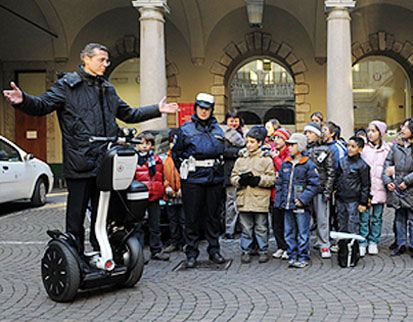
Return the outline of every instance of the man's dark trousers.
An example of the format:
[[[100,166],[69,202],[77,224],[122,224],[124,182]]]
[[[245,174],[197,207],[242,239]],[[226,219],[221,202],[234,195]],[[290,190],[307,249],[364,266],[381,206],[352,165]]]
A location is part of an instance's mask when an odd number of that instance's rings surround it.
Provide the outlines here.
[[[84,224],[86,209],[90,199],[91,205],[91,215],[90,238],[91,244],[94,250],[99,250],[98,243],[95,234],[95,225],[97,212],[98,198],[98,193],[96,185],[96,177],[91,177],[93,178],[66,179],[68,191],[66,215],[66,231],[72,233],[77,239],[79,243],[81,254],[84,250],[84,241],[85,237]]]

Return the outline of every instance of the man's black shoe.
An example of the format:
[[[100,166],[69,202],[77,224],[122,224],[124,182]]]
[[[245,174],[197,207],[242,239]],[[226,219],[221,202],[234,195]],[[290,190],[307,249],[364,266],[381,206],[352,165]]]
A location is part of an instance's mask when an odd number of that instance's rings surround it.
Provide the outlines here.
[[[196,259],[192,257],[188,258],[187,257],[186,264],[186,268],[194,268],[196,265]]]
[[[400,246],[400,247],[395,249],[391,252],[390,256],[398,256],[404,254],[406,251],[406,246],[402,245],[404,246]]]
[[[209,255],[209,259],[213,262],[217,264],[221,264],[225,263],[225,258],[219,253],[217,252]]]
[[[389,247],[390,250],[393,250],[397,248],[397,244],[395,240]]]

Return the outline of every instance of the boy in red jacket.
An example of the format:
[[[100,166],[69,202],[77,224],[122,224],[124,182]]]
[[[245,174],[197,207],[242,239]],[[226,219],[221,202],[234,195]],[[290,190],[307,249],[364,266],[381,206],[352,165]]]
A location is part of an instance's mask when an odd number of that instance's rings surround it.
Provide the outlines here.
[[[155,138],[151,133],[143,132],[136,137],[142,142],[138,146],[138,163],[135,175],[135,179],[147,185],[149,192],[148,214],[149,234],[149,243],[151,254],[151,259],[168,261],[170,256],[162,251],[163,247],[161,239],[160,222],[160,217],[161,213],[159,201],[164,195],[163,176],[163,163],[159,156],[154,154],[153,148],[154,150]]]

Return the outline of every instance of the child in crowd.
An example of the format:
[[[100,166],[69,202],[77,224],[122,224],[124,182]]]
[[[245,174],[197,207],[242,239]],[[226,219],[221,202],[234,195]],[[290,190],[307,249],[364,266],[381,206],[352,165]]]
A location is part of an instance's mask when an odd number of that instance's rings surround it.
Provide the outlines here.
[[[333,122],[328,120],[322,127],[322,131],[323,143],[329,147],[333,154],[334,159],[335,163],[335,167],[338,168],[338,163],[341,158],[347,155],[347,148],[336,139],[339,138],[340,132],[340,127]]]
[[[166,203],[166,211],[168,216],[171,239],[170,245],[164,249],[164,253],[170,253],[176,251],[181,250],[185,243],[184,240],[184,224],[185,220],[182,201],[182,195],[180,181],[180,176],[172,158],[172,149],[174,140],[177,130],[172,128],[169,133],[169,146],[170,148],[164,161],[164,184],[165,190],[164,199]]]
[[[271,189],[274,185],[275,181],[275,175],[273,163],[269,153],[265,153],[260,149],[264,142],[266,135],[266,131],[263,127],[255,126],[246,134],[246,149],[242,151],[242,155],[236,160],[231,176],[231,182],[237,189],[237,206],[240,213],[239,216],[242,228],[241,239],[241,247],[242,251],[241,260],[242,263],[250,263],[251,259],[250,254],[253,242],[253,234],[254,232],[259,249],[259,263],[264,263],[269,260],[268,251],[268,225],[267,220],[271,194]]]
[[[276,193],[274,207],[284,209],[285,221],[285,237],[290,267],[303,268],[308,266],[310,258],[310,222],[311,220],[310,207],[312,200],[316,195],[320,184],[319,175],[316,166],[309,157],[302,155],[306,147],[306,138],[303,134],[295,133],[286,141],[291,156],[283,162],[276,181]]]
[[[233,240],[236,229],[236,225],[238,220],[238,212],[236,202],[236,191],[235,187],[231,185],[230,180],[231,173],[234,166],[235,162],[239,155],[239,151],[245,146],[245,138],[242,130],[243,122],[240,116],[237,112],[227,112],[224,120],[226,127],[223,126],[225,138],[224,163],[224,169],[226,194],[224,212],[223,218],[225,218],[225,238]]]
[[[149,192],[149,201],[147,209],[148,213],[149,229],[149,243],[151,254],[151,259],[168,261],[170,256],[162,251],[163,246],[162,246],[160,226],[160,217],[161,213],[160,209],[159,200],[164,196],[163,175],[163,166],[162,161],[158,156],[154,154],[155,137],[150,133],[146,132],[141,132],[137,137],[141,142],[138,146],[138,163],[135,175],[135,179],[147,185]]]
[[[385,161],[383,175],[382,174],[383,181],[388,191],[387,204],[391,207],[395,208],[396,240],[396,247],[392,251],[391,256],[395,256],[405,253],[407,246],[413,256],[413,156],[413,119],[409,118],[404,121],[402,126],[400,135],[401,139],[395,144],[391,148]],[[407,244],[407,231],[409,231],[409,244]],[[388,172],[393,166],[394,170]]]
[[[313,113],[312,113],[310,117],[312,123],[313,122],[317,123],[321,126],[323,123],[323,114],[321,112],[317,111]]]
[[[281,129],[281,125],[279,121],[279,120],[274,118],[269,120],[265,123],[265,128],[267,132],[267,137],[266,135],[265,143],[271,148],[269,149],[274,149],[274,143],[273,136],[276,130],[277,131],[280,127]]]
[[[360,128],[356,130],[355,131],[355,136],[357,137],[361,137],[364,141],[366,144],[368,140],[367,137],[367,132],[365,128]]]
[[[278,250],[273,254],[273,258],[279,258],[288,259],[287,251],[287,247],[284,236],[284,213],[283,209],[272,206],[272,223],[274,236],[276,240]],[[282,164],[287,157],[289,157],[289,150],[285,142],[290,138],[290,133],[285,128],[281,128],[276,130],[273,136],[274,144],[274,150],[270,152],[273,159],[273,161],[276,175],[278,175]],[[272,190],[272,195],[271,199],[273,204],[275,197],[276,192],[274,187]]]
[[[366,212],[361,213],[360,224],[360,235],[366,238],[366,242],[359,245],[364,248],[364,249],[359,252],[364,253],[368,242],[368,253],[372,255],[378,254],[378,243],[380,242],[382,223],[382,216],[387,193],[382,179],[382,175],[384,166],[384,162],[388,154],[390,147],[383,139],[387,129],[386,123],[376,120],[369,123],[367,132],[368,142],[365,146],[361,155],[362,159],[370,166],[370,172],[371,188],[370,193],[372,197],[371,203],[372,207],[371,215],[369,210]]]
[[[364,145],[364,139],[354,136],[349,139],[348,146],[348,156],[340,159],[338,171],[337,189],[336,193],[337,201],[337,206],[339,225],[339,230],[345,232],[359,234],[360,230],[360,213],[367,211],[368,202],[370,191],[370,170],[368,165],[361,157]]]
[[[335,179],[335,161],[332,153],[328,146],[322,144],[322,134],[321,127],[318,123],[310,122],[305,126],[304,131],[307,138],[307,154],[316,165],[320,175],[320,185],[318,189],[318,192],[314,199],[314,214],[316,219],[317,227],[316,231],[317,235],[317,239],[315,247],[320,249],[321,257],[324,258],[331,258],[330,245],[330,205]]]

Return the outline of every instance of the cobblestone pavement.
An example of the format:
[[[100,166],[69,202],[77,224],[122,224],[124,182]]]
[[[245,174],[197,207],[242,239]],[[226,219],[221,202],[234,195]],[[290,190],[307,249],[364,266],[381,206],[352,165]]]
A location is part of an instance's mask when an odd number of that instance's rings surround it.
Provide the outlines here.
[[[194,270],[173,272],[173,268],[184,258],[183,254],[173,254],[170,262],[150,262],[145,268],[144,275],[136,287],[129,289],[96,291],[80,293],[74,302],[69,304],[56,303],[48,299],[42,285],[40,275],[40,260],[47,240],[46,229],[64,227],[64,208],[60,205],[50,205],[37,209],[25,209],[0,217],[0,321],[86,321],[91,320],[112,321],[323,321],[413,321],[413,259],[407,254],[395,258],[389,256],[388,246],[390,239],[392,211],[386,212],[384,228],[385,237],[378,256],[366,256],[355,269],[343,269],[337,266],[336,257],[322,261],[317,253],[313,251],[311,266],[302,270],[290,269],[285,261],[274,260],[260,265],[255,258],[251,264],[240,265],[238,241],[222,242],[223,255],[234,260],[228,271],[216,271]],[[201,257],[205,259],[206,255],[204,250]],[[275,247],[272,241],[271,250]]]

